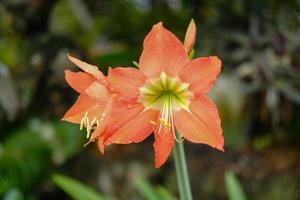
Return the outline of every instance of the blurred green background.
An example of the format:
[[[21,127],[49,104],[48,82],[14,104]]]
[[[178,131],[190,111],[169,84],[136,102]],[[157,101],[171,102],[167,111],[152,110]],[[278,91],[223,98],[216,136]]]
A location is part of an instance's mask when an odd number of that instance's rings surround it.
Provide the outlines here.
[[[65,69],[77,70],[66,58],[67,53],[99,66],[105,73],[109,67],[122,66],[133,66],[132,61],[137,61],[141,52],[143,39],[155,23],[163,21],[165,26],[183,40],[186,28],[191,18],[195,19],[197,26],[196,56],[218,55],[223,62],[222,72],[215,86],[209,94],[215,101],[220,111],[225,139],[225,154],[203,145],[198,145],[185,142],[186,152],[194,199],[217,200],[229,199],[234,200],[254,199],[259,200],[300,200],[300,30],[300,0],[294,0],[96,0],[0,0],[0,198],[5,200],[72,199],[85,200],[108,199],[112,200],[159,199],[174,199],[178,196],[174,166],[172,158],[160,169],[155,169],[153,163],[152,136],[141,144],[109,146],[104,156],[99,154],[96,143],[84,147],[86,133],[79,131],[79,126],[60,121],[63,115],[76,99],[77,94],[66,84],[63,73]]]

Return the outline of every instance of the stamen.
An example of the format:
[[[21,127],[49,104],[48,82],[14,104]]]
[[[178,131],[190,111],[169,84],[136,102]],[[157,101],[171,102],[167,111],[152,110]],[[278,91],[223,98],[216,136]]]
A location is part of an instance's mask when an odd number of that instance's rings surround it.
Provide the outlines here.
[[[170,123],[165,119],[161,118],[159,119],[161,123],[164,127],[170,127],[171,126]]]
[[[182,137],[180,137],[180,140],[177,138],[175,130],[173,133],[173,136],[176,142],[178,143],[182,143],[184,140],[184,138]]]
[[[94,117],[91,123],[91,125],[92,127],[95,123],[96,125],[96,121],[98,119],[95,117]]]
[[[139,67],[139,63],[135,61],[132,61],[133,64],[137,67]]]
[[[86,130],[87,136],[86,134],[87,139],[90,138],[91,134],[93,131],[94,130],[99,126],[101,121],[102,121],[105,115],[105,113],[103,113],[101,119],[99,123],[99,121],[95,116],[91,121],[90,123],[90,118],[88,116],[88,112],[86,112],[84,116],[81,120],[80,126],[80,130],[82,130],[85,126]]]
[[[156,125],[156,122],[151,120],[150,122],[151,124]]]
[[[85,147],[92,142],[94,142],[94,140],[89,140],[88,142],[84,144],[84,148]]]
[[[182,109],[189,111],[190,102],[194,95],[188,90],[189,84],[181,81],[179,77],[174,77],[170,76],[163,71],[158,78],[154,79],[149,79],[145,84],[145,85],[139,88],[140,94],[139,101],[144,105],[146,110],[149,109],[156,109],[160,111],[159,118],[158,122],[150,121],[151,124],[158,126],[158,133],[161,133],[161,129],[164,128],[173,135],[175,141],[180,143],[184,140],[176,137],[175,129],[174,120],[174,113]]]
[[[88,112],[85,112],[85,114],[83,118],[81,120],[80,126],[80,130],[82,130],[85,125],[86,127],[85,123],[86,125],[86,119],[88,115]]]
[[[82,118],[81,121],[80,126],[80,130],[82,130],[84,125],[85,118]]]

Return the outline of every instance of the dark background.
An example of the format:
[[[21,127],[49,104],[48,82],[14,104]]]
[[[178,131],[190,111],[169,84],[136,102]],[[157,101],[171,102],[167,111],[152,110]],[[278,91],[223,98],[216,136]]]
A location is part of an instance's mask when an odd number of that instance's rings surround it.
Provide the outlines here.
[[[70,176],[93,188],[109,199],[144,199],[131,182],[136,177],[143,177],[153,186],[161,186],[174,195],[178,196],[173,160],[171,156],[165,165],[159,169],[154,169],[153,137],[140,144],[124,145],[114,145],[107,148],[105,155],[99,154],[96,144],[91,144],[84,148],[86,134],[75,125],[60,121],[63,115],[75,101],[77,94],[65,83],[63,70],[67,69],[78,70],[65,58],[68,53],[88,62],[99,66],[105,73],[109,67],[122,66],[133,66],[132,61],[137,61],[141,52],[143,39],[155,23],[163,21],[165,26],[183,40],[186,28],[191,18],[195,20],[197,28],[196,56],[217,55],[223,62],[222,72],[215,86],[209,94],[217,104],[222,119],[225,141],[225,154],[206,146],[185,142],[187,160],[195,199],[228,199],[228,185],[225,184],[224,175],[233,172],[248,199],[263,200],[300,200],[300,39],[300,0],[294,0],[109,0],[0,0],[0,198],[7,199],[12,196],[16,199],[71,199],[54,184],[51,175],[57,173]]]

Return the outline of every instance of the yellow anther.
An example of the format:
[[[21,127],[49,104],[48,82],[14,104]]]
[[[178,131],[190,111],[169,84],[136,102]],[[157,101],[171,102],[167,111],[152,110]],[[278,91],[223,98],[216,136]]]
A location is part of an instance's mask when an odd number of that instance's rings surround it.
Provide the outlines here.
[[[171,126],[169,122],[165,119],[161,118],[162,119],[159,119],[162,125],[166,127],[170,127]]]
[[[99,119],[98,121],[96,117],[94,117],[91,122],[90,119],[88,116],[88,112],[86,112],[84,116],[81,120],[80,126],[80,130],[82,130],[85,126],[87,134],[87,138],[89,138],[93,130],[95,130],[97,126],[101,125],[100,124]]]

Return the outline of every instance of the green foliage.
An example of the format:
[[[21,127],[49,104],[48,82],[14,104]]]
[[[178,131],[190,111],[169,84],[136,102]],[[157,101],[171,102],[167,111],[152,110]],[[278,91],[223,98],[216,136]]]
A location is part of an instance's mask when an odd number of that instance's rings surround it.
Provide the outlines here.
[[[42,122],[42,127],[44,126],[48,127],[53,130],[53,134],[52,137],[47,139],[52,150],[53,160],[58,162],[57,164],[63,163],[65,160],[75,155],[83,146],[85,138],[85,135],[79,129],[77,125],[72,124],[65,122],[60,121],[56,121],[51,123],[49,122]]]
[[[104,200],[105,198],[97,192],[88,186],[72,178],[59,174],[54,174],[56,175],[52,175],[52,179],[57,186],[65,192],[71,197],[75,200]],[[152,186],[147,180],[138,177],[133,179],[133,185],[139,192],[143,198],[143,199],[148,200],[172,200],[176,199],[167,189],[161,186],[155,186],[157,187]]]
[[[156,186],[156,190],[159,195],[160,196],[162,200],[174,200],[176,199],[174,195],[172,194],[171,193],[171,192],[164,187],[162,186]]]
[[[84,136],[80,134],[79,135],[77,127],[70,124],[59,122],[52,122],[54,123],[40,121],[36,119],[30,121],[30,123],[10,134],[10,135],[0,146],[0,192],[0,196],[4,195],[8,191],[15,188],[27,195],[31,193],[27,192],[41,182],[44,178],[48,176],[55,163],[59,164],[63,162],[68,158],[74,155],[82,146]]]
[[[133,60],[138,58],[138,53],[134,50],[124,50],[126,51],[122,51],[106,54],[105,54],[98,56],[93,59],[96,63],[98,63],[101,68],[102,72],[108,70],[102,67],[104,66],[108,67],[109,66],[113,67],[115,66],[119,66],[119,63],[123,63],[124,66],[132,66],[132,62]]]
[[[56,185],[60,188],[75,200],[104,200],[104,198],[98,193],[89,187],[83,184],[76,180],[63,175],[62,175],[57,174],[52,176],[52,179]]]
[[[14,133],[4,142],[3,147],[3,151],[2,156],[0,162],[0,177],[1,175],[0,184],[0,195],[11,188],[15,187],[19,188],[23,190],[27,190],[37,183],[49,169],[50,165],[50,150],[49,146],[45,143],[39,135],[33,134],[29,129],[24,128],[18,130]]]
[[[143,179],[139,178],[135,178],[133,182],[135,187],[141,194],[146,200],[158,200],[160,199],[154,188],[147,182]]]
[[[176,199],[168,190],[161,186],[154,187],[148,182],[144,179],[139,177],[137,177],[133,179],[133,183],[134,187],[138,190],[142,197],[146,200],[172,200]]]
[[[19,52],[18,51],[18,43],[19,41],[15,38],[11,38],[3,39],[5,38],[0,38],[0,52],[2,52],[0,55],[0,61],[2,61],[9,66],[13,66],[17,64],[18,60],[19,60],[18,57]]]
[[[225,174],[225,183],[229,199],[230,200],[247,200],[247,199],[241,185],[238,180],[233,171],[227,171]]]
[[[51,122],[43,121],[36,119],[32,119],[29,123],[30,129],[34,135],[39,135],[43,141],[47,143],[47,147],[51,150],[51,160],[56,164],[61,164],[67,159],[71,157],[78,152],[78,151],[82,146],[84,142],[84,135],[80,133],[80,131],[77,126],[69,123],[59,121]]]
[[[62,35],[76,35],[75,33],[81,32],[80,25],[76,19],[76,18],[67,0],[59,0],[55,5],[52,11],[50,19],[49,27],[51,32],[55,34]]]
[[[13,188],[12,189],[6,192],[3,198],[3,200],[24,200],[24,197],[20,190]]]
[[[272,141],[272,139],[271,135],[266,135],[262,136],[256,139],[253,145],[256,150],[260,150],[270,146]]]

